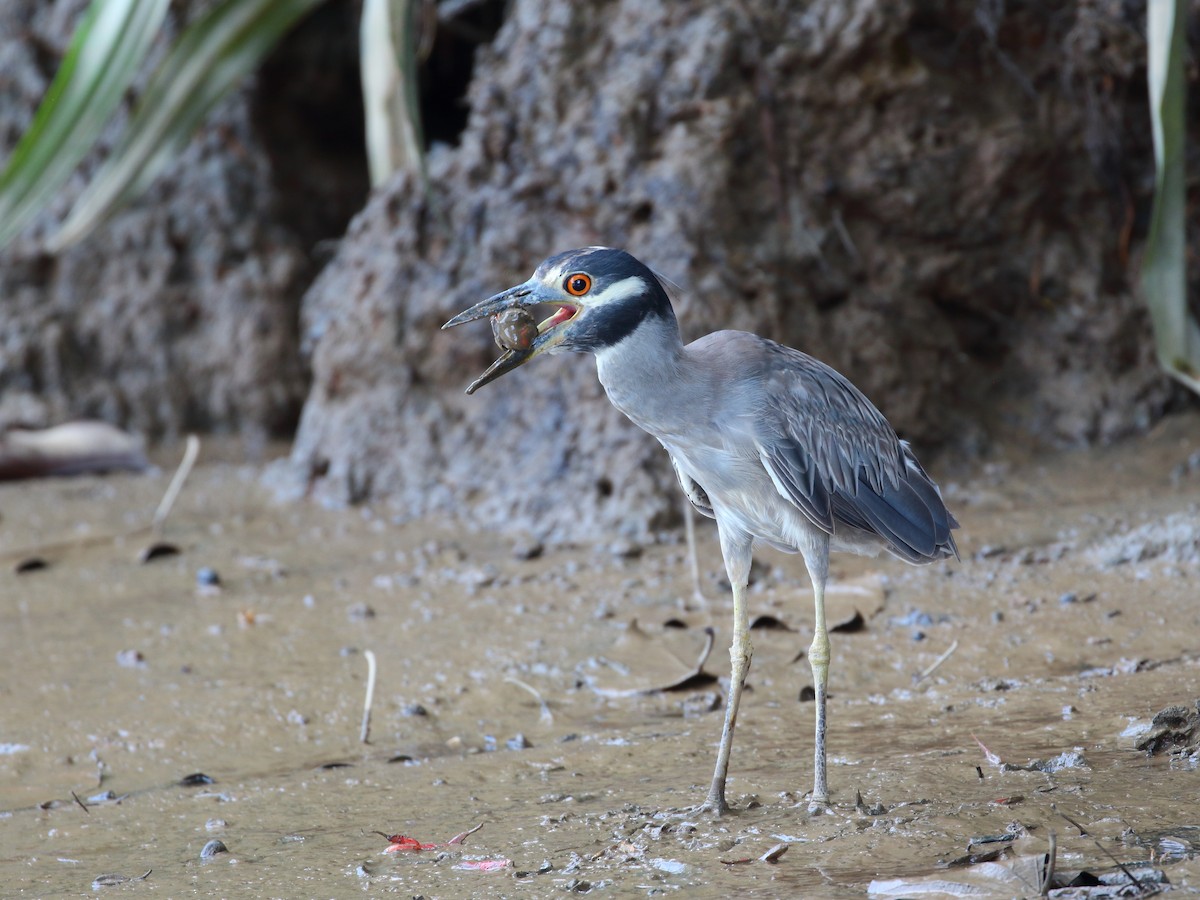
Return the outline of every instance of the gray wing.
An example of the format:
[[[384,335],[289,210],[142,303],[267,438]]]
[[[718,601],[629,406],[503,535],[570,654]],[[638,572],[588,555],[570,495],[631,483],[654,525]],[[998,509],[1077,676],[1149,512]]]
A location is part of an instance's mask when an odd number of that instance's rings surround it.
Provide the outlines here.
[[[760,459],[780,494],[794,503],[813,524],[832,535],[839,524],[880,536],[893,554],[915,564],[958,554],[951,532],[958,524],[943,502],[936,484],[929,478],[906,443],[899,440],[889,423],[861,392],[836,371],[805,354],[765,340],[764,368],[760,373],[769,402],[759,411],[755,428]]]

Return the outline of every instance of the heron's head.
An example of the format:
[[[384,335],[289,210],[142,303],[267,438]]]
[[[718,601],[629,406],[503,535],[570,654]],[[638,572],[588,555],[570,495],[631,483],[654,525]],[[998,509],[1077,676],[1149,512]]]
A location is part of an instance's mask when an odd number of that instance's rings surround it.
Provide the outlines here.
[[[537,325],[537,334],[527,348],[507,351],[466,390],[470,393],[541,354],[569,351],[598,351],[618,344],[649,318],[658,317],[673,321],[674,313],[662,283],[650,269],[624,250],[590,246],[556,255],[540,264],[530,279],[481,302],[451,319],[443,329],[515,309],[534,310],[538,307],[554,310]]]

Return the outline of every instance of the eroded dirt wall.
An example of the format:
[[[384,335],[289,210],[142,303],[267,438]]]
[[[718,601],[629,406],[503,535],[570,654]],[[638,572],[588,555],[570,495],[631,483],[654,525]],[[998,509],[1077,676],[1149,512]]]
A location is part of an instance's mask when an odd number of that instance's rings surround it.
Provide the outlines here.
[[[1149,327],[1130,275],[1144,226],[1151,176],[1144,84],[1143,9],[1120,3],[1011,4],[890,2],[615,2],[596,5],[518,0],[494,44],[481,55],[462,144],[432,154],[428,194],[403,177],[375,195],[305,299],[305,335],[315,376],[293,452],[293,475],[340,500],[389,494],[407,515],[472,502],[480,519],[569,536],[613,525],[637,532],[673,515],[678,505],[664,453],[609,408],[587,358],[541,360],[468,399],[458,392],[496,353],[486,326],[440,334],[436,328],[455,311],[526,277],[542,257],[574,246],[599,243],[626,247],[684,287],[680,313],[686,338],[723,326],[754,330],[807,350],[848,373],[917,445],[980,453],[1002,438],[1069,445],[1110,440],[1148,426],[1177,395],[1153,364]]]

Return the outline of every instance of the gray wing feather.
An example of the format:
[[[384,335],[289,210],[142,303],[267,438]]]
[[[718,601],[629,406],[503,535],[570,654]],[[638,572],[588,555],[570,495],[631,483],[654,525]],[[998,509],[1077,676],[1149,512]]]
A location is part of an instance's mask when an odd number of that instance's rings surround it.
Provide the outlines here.
[[[958,554],[951,532],[957,525],[935,485],[880,412],[843,376],[810,356],[765,340],[767,351],[764,375],[767,403],[757,411],[756,431],[761,459],[779,493],[794,503],[814,525],[832,534],[838,523],[883,537],[892,552],[913,563]]]

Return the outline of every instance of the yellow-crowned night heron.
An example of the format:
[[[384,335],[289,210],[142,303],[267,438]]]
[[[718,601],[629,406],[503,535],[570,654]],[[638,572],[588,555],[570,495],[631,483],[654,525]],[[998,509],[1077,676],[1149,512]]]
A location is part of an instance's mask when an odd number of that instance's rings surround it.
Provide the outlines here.
[[[719,814],[726,810],[725,783],[740,698],[751,658],[746,591],[754,540],[803,556],[814,589],[814,635],[809,653],[816,694],[813,806],[828,803],[825,752],[825,711],[830,652],[823,601],[830,549],[873,555],[883,549],[913,565],[958,555],[952,532],[957,523],[906,442],[900,440],[882,414],[842,375],[808,355],[746,332],[719,331],[684,346],[668,295],[654,272],[623,250],[594,247],[562,253],[543,262],[528,281],[496,295],[454,317],[444,327],[544,304],[558,308],[516,349],[510,349],[468,388],[469,393],[543,353],[586,351],[595,354],[599,379],[614,406],[665,446],[686,495],[701,513],[716,519],[722,553],[733,594],[734,616],[729,693],[716,767],[706,806]]]

